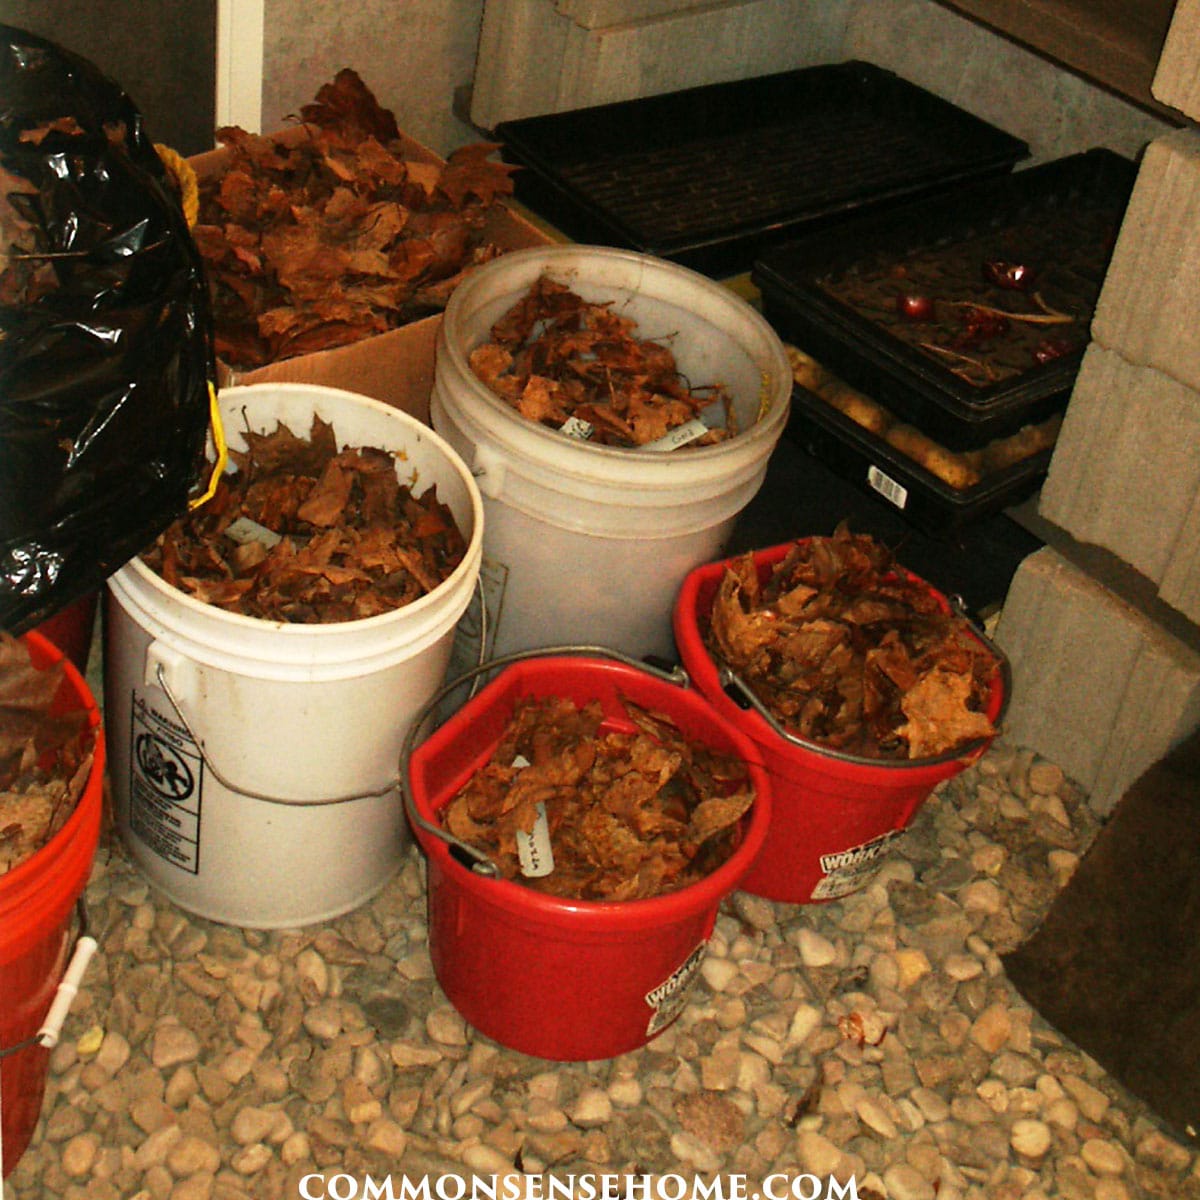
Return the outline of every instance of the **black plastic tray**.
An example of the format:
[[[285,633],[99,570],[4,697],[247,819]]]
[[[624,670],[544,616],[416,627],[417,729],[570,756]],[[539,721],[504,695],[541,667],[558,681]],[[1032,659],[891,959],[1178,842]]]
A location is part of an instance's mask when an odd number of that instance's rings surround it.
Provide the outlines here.
[[[956,182],[1006,172],[1029,153],[1027,144],[886,70],[864,62],[850,61],[502,123],[493,132],[507,161],[521,166],[515,177],[516,197],[576,241],[612,245],[653,254],[717,277],[749,270],[759,250],[802,231],[878,204],[910,198]]]
[[[794,341],[854,387],[861,389],[935,440],[952,449],[973,449],[1065,408],[1086,347],[1091,317],[1136,174],[1135,164],[1107,150],[1097,149],[980,183],[961,186],[932,198],[840,224],[837,228],[797,239],[758,258],[751,274],[762,295],[764,313],[784,338]],[[990,247],[1009,249],[1017,236],[1036,229],[1039,241],[1062,252],[1062,266],[1044,262],[1040,288],[1052,296],[1055,286],[1070,282],[1076,319],[1070,326],[1021,326],[1048,336],[1069,337],[1074,349],[1050,361],[1031,365],[995,383],[969,383],[937,357],[904,339],[920,326],[903,326],[882,304],[884,272],[891,270],[897,295],[911,285],[909,268],[932,259],[945,265],[956,279],[973,270],[977,294],[958,298],[1010,308],[1031,303],[985,283],[981,267]],[[830,288],[869,278],[875,317],[834,297]]]
[[[908,522],[924,532],[940,536],[952,535],[1022,500],[1036,491],[1048,470],[1053,448],[1044,449],[1006,468],[987,475],[976,485],[957,490],[882,439],[858,424],[800,385],[795,385],[786,436],[835,473],[897,508]]]

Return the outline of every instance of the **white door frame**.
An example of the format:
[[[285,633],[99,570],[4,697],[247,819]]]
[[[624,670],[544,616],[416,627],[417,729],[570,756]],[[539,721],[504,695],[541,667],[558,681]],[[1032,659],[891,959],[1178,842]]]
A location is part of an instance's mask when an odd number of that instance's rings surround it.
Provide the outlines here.
[[[261,133],[263,70],[263,44],[265,0],[217,0],[215,122],[217,127],[237,125],[252,133]]]

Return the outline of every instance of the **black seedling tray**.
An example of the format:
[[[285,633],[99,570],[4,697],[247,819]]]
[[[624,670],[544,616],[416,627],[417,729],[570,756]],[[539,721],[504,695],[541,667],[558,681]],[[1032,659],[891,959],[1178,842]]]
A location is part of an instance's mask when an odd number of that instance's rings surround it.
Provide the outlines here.
[[[899,510],[911,526],[938,537],[949,537],[1023,500],[1037,489],[1048,470],[1053,448],[1044,449],[1010,466],[984,476],[978,484],[958,490],[928,471],[884,440],[861,426],[798,384],[794,389],[786,436],[834,473]]]
[[[493,132],[505,159],[524,168],[515,175],[516,198],[576,241],[617,246],[654,254],[716,277],[748,270],[759,250],[804,230],[877,205],[910,198],[961,181],[1007,172],[1029,153],[1027,144],[886,70],[864,62],[850,61],[502,123]]]
[[[751,276],[762,294],[764,313],[783,336],[799,345],[852,386],[862,390],[938,442],[954,450],[977,448],[1064,409],[1088,341],[1092,315],[1136,173],[1135,164],[1106,150],[1098,149],[986,181],[964,185],[927,199],[851,220],[775,248],[757,259]],[[1048,308],[1074,317],[1068,325],[1016,321],[982,346],[960,345],[965,304],[1051,316],[1031,298],[1036,290]],[[1007,291],[984,280],[983,262],[1006,259],[1038,269],[1031,293]],[[934,320],[908,321],[897,312],[898,297],[908,294],[934,299]],[[1038,341],[1057,338],[1059,355],[1041,363],[1035,357]],[[942,346],[940,351],[920,347],[921,342]]]

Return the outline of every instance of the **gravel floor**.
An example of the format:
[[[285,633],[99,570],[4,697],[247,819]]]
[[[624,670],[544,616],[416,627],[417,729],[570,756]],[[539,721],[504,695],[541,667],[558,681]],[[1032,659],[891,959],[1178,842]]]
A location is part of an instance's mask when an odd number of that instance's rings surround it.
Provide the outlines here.
[[[726,901],[690,1003],[676,1023],[643,1050],[608,1061],[560,1066],[504,1049],[466,1028],[434,980],[426,945],[422,864],[415,852],[376,900],[338,921],[297,931],[249,932],[194,919],[154,892],[108,836],[86,896],[101,945],[50,1061],[46,1101],[34,1141],[5,1184],[4,1200],[65,1197],[195,1200],[299,1196],[299,1179],[313,1172],[375,1179],[481,1173],[745,1175],[750,1185],[776,1173],[854,1180],[858,1196],[894,1200],[1123,1200],[1200,1197],[1200,1164],[1139,1103],[1029,1008],[1006,980],[998,957],[1032,930],[1094,836],[1097,826],[1078,791],[1056,767],[999,741],[979,763],[931,797],[871,885],[851,897],[820,907],[777,905],[739,892]]]

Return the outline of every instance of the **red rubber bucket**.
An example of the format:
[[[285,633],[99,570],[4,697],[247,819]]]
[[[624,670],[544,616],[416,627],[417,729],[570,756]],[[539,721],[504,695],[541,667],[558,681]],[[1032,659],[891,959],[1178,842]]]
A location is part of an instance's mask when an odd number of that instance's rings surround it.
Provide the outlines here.
[[[408,757],[408,800],[415,833],[428,861],[428,936],[435,974],[448,999],[471,1026],[498,1043],[536,1057],[560,1062],[609,1059],[644,1045],[673,1022],[685,1006],[723,899],[734,890],[763,845],[770,816],[769,782],[753,743],[719,717],[699,694],[625,661],[551,653],[511,663]],[[710,875],[676,892],[644,899],[610,902],[564,899],[474,871],[439,833],[438,813],[489,758],[509,722],[518,698],[567,697],[579,705],[598,699],[606,712],[603,729],[633,728],[621,705],[622,697],[671,717],[687,740],[745,760],[756,795],[734,853]]]
[[[757,708],[738,701],[746,701],[710,654],[704,642],[714,600],[728,559],[697,568],[686,577],[674,609],[675,635],[682,663],[695,685],[721,715],[756,742],[771,778],[773,819],[763,850],[741,883],[742,890],[768,899],[797,904],[827,902],[859,890],[874,876],[892,843],[901,835],[937,784],[960,773],[984,753],[993,739],[979,739],[956,753],[908,761],[869,759],[836,751],[786,734]],[[1008,697],[1006,662],[997,650],[1003,668],[993,682],[985,712],[997,726]],[[788,543],[754,553],[759,579],[766,580],[795,543]],[[950,612],[949,599],[927,584],[929,592]]]
[[[67,659],[64,679],[51,711],[86,710],[88,729],[94,738],[93,762],[86,786],[74,811],[59,831],[40,851],[0,876],[0,1051],[8,1050],[36,1036],[46,1016],[70,956],[72,912],[88,881],[97,849],[101,822],[104,751],[99,709],[78,669]],[[40,1117],[50,1050],[34,1043],[0,1058],[0,1156],[6,1178],[24,1152]],[[41,670],[64,658],[61,651],[35,630],[22,636],[34,665]]]

